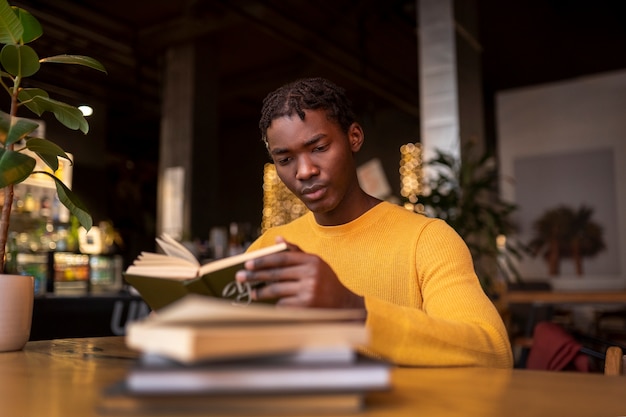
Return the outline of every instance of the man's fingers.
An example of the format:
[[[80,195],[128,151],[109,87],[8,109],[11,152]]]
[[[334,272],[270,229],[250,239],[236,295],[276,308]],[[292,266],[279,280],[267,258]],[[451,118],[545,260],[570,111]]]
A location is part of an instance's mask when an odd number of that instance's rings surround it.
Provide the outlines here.
[[[273,282],[263,286],[255,289],[255,299],[261,300],[274,299],[287,297],[299,294],[299,286],[298,282],[294,281],[280,281],[278,282]]]
[[[289,251],[282,252],[269,255],[254,259],[246,263],[246,269],[257,271],[257,270],[286,267],[301,264],[305,262],[307,256],[309,256],[298,250],[294,251],[289,250]]]

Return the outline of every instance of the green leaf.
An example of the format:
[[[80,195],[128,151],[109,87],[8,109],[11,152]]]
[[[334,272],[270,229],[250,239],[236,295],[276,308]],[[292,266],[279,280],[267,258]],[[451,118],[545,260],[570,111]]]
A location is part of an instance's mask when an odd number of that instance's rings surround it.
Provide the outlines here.
[[[34,158],[15,151],[0,149],[0,188],[3,188],[9,185],[20,183],[30,176],[34,169],[36,162]]]
[[[39,124],[30,119],[11,116],[4,112],[0,112],[0,142],[7,146],[17,142],[26,136],[27,134],[32,132],[38,128]]]
[[[8,44],[3,47],[0,56],[0,62],[6,71],[12,75],[15,76],[29,77],[36,73],[40,67],[39,58],[34,49],[27,45],[16,45]]]
[[[18,44],[23,35],[24,29],[19,19],[11,7],[6,0],[0,0],[0,44]]]
[[[33,15],[27,11],[21,8],[13,7],[13,10],[17,16],[22,25],[23,29],[22,42],[27,43],[31,42],[37,39],[42,36],[43,32],[41,25],[37,19]]]
[[[76,217],[81,225],[88,231],[90,230],[93,224],[92,218],[83,204],[77,196],[59,179],[55,176],[47,172],[44,173],[54,179],[59,200],[70,212],[70,213]]]
[[[35,153],[55,172],[58,170],[59,164],[58,158],[60,157],[69,160],[72,165],[72,161],[62,148],[50,141],[42,138],[30,138],[26,143],[26,148]]]
[[[66,54],[50,57],[40,59],[40,63],[54,63],[73,64],[82,65],[105,73],[106,75],[107,72],[104,66],[100,62],[93,58],[87,56],[75,55],[68,55]]]
[[[55,116],[57,120],[65,126],[71,129],[76,130],[80,129],[83,133],[87,133],[89,129],[88,123],[82,114],[77,108],[53,99],[39,95],[36,95],[27,106],[31,110],[31,102],[33,107],[52,112]]]
[[[32,101],[33,98],[40,96],[46,98],[50,98],[47,92],[41,89],[37,88],[25,88],[20,90],[18,94],[18,100],[27,107],[31,111],[39,116],[46,110],[35,101]]]

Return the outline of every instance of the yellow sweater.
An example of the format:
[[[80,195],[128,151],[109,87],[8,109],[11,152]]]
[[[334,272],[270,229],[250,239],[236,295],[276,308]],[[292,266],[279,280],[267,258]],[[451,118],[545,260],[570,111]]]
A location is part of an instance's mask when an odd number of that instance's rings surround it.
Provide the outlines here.
[[[282,236],[306,252],[317,254],[331,266],[342,283],[353,292],[364,297],[371,340],[367,351],[400,365],[423,366],[478,366],[512,368],[512,353],[506,330],[497,311],[482,289],[476,276],[469,250],[458,234],[443,221],[412,213],[399,206],[383,202],[352,222],[337,226],[319,226],[311,212],[289,224],[270,229],[254,242],[250,250],[274,244],[276,236]]]

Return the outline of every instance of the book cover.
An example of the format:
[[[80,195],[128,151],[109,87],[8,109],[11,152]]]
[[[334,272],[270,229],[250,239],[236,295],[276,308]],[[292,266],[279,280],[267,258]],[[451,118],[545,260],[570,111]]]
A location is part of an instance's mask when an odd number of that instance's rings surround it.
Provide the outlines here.
[[[180,243],[168,235],[163,235],[156,240],[164,253],[158,253],[142,252],[128,268],[124,273],[124,280],[136,290],[152,310],[158,310],[191,293],[207,296],[226,298],[243,303],[249,303],[250,286],[234,282],[236,271],[243,269],[244,262],[251,259],[286,250],[288,245],[282,243],[250,252],[244,253],[214,261],[201,265],[192,253]]]
[[[163,309],[155,315],[129,324],[126,333],[126,342],[129,347],[140,351],[163,355],[182,362],[194,362],[211,359],[238,358],[298,351],[305,349],[323,349],[347,346],[353,349],[367,344],[369,335],[364,323],[364,311],[347,309],[313,309],[277,308],[273,305],[253,304],[242,306],[220,299],[191,295]]]
[[[100,396],[97,407],[98,412],[103,414],[136,415],[201,415],[231,414],[238,415],[336,415],[357,413],[362,410],[364,403],[364,394],[360,392],[283,394],[262,394],[230,395],[222,394],[216,395],[198,394],[139,394],[129,389],[124,380],[106,388]]]
[[[157,363],[149,361],[141,361],[127,373],[126,382],[129,391],[139,394],[209,394],[213,395],[254,394],[276,394],[361,392],[387,390],[390,385],[390,364],[359,355],[354,360],[329,362],[324,360],[316,361],[295,361],[291,358],[283,360],[276,356],[227,361],[211,361],[193,365],[164,361]]]

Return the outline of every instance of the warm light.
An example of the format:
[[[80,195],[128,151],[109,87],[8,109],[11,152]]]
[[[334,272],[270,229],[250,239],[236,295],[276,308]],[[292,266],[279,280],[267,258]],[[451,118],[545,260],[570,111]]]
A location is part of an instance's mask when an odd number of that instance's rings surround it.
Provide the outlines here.
[[[401,193],[408,201],[404,206],[407,210],[419,212],[417,211],[424,206],[420,204],[416,204],[422,187],[422,160],[421,145],[418,143],[409,143],[401,146],[400,150],[401,156],[399,173],[400,171]]]
[[[267,163],[264,168],[263,193],[263,216],[261,229],[264,231],[270,228],[287,223],[305,214],[308,210],[304,204],[293,194],[287,188],[277,175],[274,164]]]
[[[498,235],[496,238],[496,242],[497,246],[500,251],[504,251],[506,248],[506,236],[504,235]]]
[[[93,108],[87,105],[82,105],[78,107],[78,108],[85,117],[90,116],[93,114]]]

